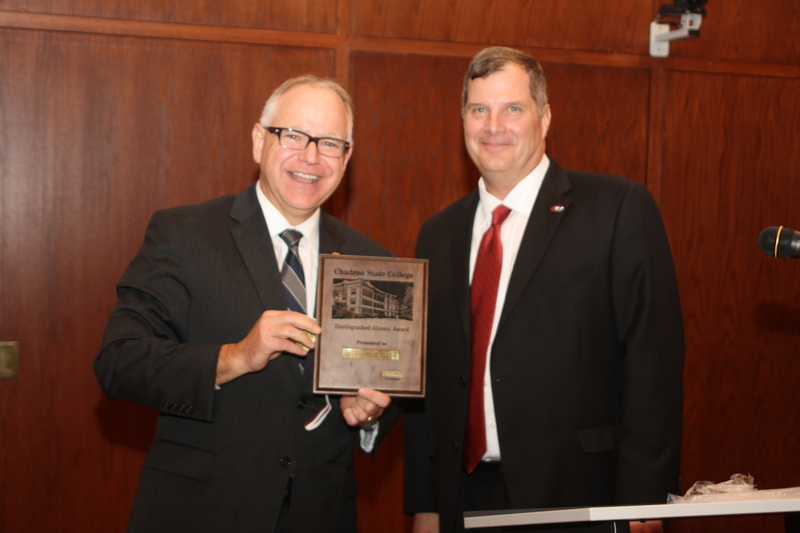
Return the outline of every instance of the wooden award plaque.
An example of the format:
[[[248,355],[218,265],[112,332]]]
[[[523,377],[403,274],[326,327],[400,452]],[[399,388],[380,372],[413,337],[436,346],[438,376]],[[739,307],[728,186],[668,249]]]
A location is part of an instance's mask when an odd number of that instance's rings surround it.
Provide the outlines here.
[[[317,336],[314,372],[314,393],[352,393],[363,387],[379,390],[391,396],[422,397],[425,393],[425,363],[427,320],[427,260],[322,254],[320,258],[317,307],[317,321],[323,332]]]

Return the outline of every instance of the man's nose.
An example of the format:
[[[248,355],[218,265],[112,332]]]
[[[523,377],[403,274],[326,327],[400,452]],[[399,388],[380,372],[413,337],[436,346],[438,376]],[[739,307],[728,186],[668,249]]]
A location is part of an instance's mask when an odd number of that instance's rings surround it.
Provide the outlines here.
[[[310,164],[314,164],[318,162],[319,158],[319,153],[318,148],[317,141],[314,140],[310,140],[306,147],[301,151],[300,158],[304,161]]]
[[[484,127],[485,131],[492,133],[496,133],[504,131],[504,124],[501,115],[497,113],[488,113]]]

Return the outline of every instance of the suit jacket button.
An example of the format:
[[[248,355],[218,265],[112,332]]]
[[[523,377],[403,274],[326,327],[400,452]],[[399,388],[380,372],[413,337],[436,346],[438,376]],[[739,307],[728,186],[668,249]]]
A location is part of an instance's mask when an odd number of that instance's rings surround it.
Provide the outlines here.
[[[452,443],[453,445],[454,450],[458,451],[460,447],[459,443],[455,441]]]
[[[459,377],[460,383],[461,381],[462,386],[466,386],[467,385],[467,381],[465,375],[464,377],[463,375]]]
[[[303,409],[306,407],[306,403],[305,400],[301,399],[297,401],[297,406],[299,409]]]
[[[292,462],[291,458],[287,456],[281,458],[280,461],[281,466],[286,467],[287,467],[291,466]]]

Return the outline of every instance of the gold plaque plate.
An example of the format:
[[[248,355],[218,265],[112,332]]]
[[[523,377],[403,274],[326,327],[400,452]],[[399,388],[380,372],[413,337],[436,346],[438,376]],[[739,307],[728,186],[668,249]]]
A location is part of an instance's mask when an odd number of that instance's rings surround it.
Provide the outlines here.
[[[19,342],[0,342],[0,378],[16,378],[18,374]]]
[[[400,360],[400,352],[396,350],[360,349],[356,348],[343,348],[342,357],[349,358],[372,359],[385,359],[397,361]]]

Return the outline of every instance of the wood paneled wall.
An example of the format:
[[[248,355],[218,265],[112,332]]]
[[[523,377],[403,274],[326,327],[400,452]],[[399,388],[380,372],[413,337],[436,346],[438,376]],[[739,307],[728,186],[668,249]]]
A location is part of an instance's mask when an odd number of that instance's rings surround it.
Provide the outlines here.
[[[331,0],[197,2],[188,0],[0,0],[0,341],[20,341],[20,377],[0,380],[0,531],[123,531],[146,449],[153,435],[155,414],[137,406],[104,398],[90,369],[107,316],[114,303],[114,285],[139,245],[149,216],[156,209],[240,191],[257,177],[248,134],[271,90],[284,79],[306,72],[336,77],[352,91],[356,104],[356,143],[348,174],[327,209],[403,256],[411,256],[420,222],[474,187],[477,175],[463,147],[459,112],[462,75],[471,56],[487,44],[524,47],[545,63],[553,118],[547,151],[564,167],[621,174],[647,184],[661,206],[676,261],[687,332],[683,491],[700,478],[721,481],[736,472],[750,472],[762,489],[800,485],[800,303],[799,264],[762,255],[755,244],[760,229],[772,225],[799,227],[800,111],[800,9],[794,0],[709,2],[700,39],[672,43],[669,59],[648,57],[649,24],[661,1],[425,0]],[[410,521],[401,514],[402,423],[379,448],[377,458],[358,457],[362,531],[408,532]],[[778,517],[676,521],[672,531],[781,531]]]

